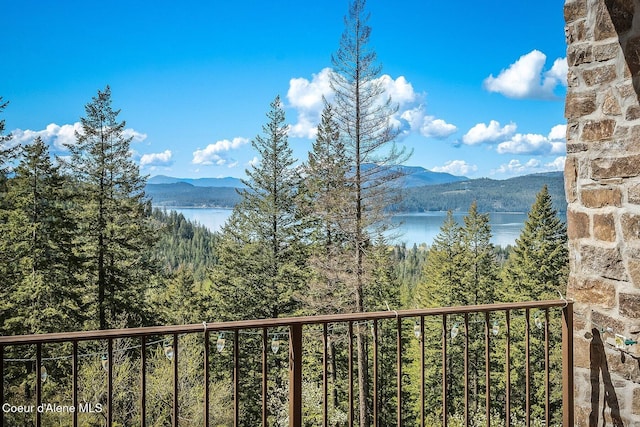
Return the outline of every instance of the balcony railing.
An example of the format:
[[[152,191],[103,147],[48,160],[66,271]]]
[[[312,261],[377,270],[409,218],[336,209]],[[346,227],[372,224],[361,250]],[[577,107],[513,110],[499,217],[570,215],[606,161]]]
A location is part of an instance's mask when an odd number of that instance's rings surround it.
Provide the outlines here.
[[[135,359],[137,389],[127,425],[155,425],[151,415],[150,401],[154,392],[148,389],[152,355],[150,345],[161,348],[169,362],[165,361],[170,382],[167,403],[167,422],[173,425],[212,425],[211,380],[213,366],[226,368],[230,396],[228,425],[238,426],[255,425],[243,420],[242,405],[250,404],[261,412],[257,417],[264,426],[275,424],[269,401],[277,377],[288,401],[287,421],[289,426],[317,425],[330,426],[330,405],[337,399],[346,410],[346,418],[331,425],[360,425],[359,403],[366,400],[366,425],[384,425],[381,412],[395,406],[395,425],[429,425],[435,415],[441,425],[447,426],[453,417],[454,401],[459,403],[456,415],[463,425],[470,425],[473,414],[479,413],[488,427],[498,412],[503,425],[514,425],[516,412],[525,425],[532,425],[532,396],[536,394],[539,403],[538,422],[548,426],[553,423],[552,386],[561,388],[561,421],[563,426],[573,426],[573,303],[562,300],[550,301],[254,320],[174,326],[0,337],[0,401],[3,405],[0,417],[2,427],[11,425],[16,417],[34,426],[47,425],[53,410],[57,425],[114,425],[119,417],[114,390],[116,360]],[[181,378],[180,367],[190,362],[183,352],[195,343],[201,363],[197,377],[202,379],[198,421],[182,416],[181,392],[186,390]],[[102,400],[92,407],[81,401],[81,371],[86,368],[87,351],[93,359],[100,358],[103,369],[101,373]],[[44,368],[53,360],[60,361],[58,385],[66,383],[68,403],[43,401]],[[305,403],[303,375],[320,390],[321,402]],[[366,335],[366,364],[358,364],[356,342],[359,334]],[[366,399],[359,399],[358,367],[367,366]],[[274,366],[274,356],[284,335],[289,358]],[[337,349],[332,349],[332,342],[342,342],[343,371],[336,372]],[[261,362],[247,367],[245,356],[257,348]],[[561,362],[552,361],[555,343],[562,343]],[[251,390],[242,380],[249,375],[261,385]],[[215,362],[219,351],[227,352],[229,363]],[[312,420],[304,418],[308,405],[318,415]],[[414,402],[408,404],[406,387],[413,387]],[[342,381],[343,393],[330,392],[338,387],[336,377]],[[23,389],[34,393],[14,392],[21,380]],[[409,405],[415,417],[410,421],[406,419]],[[242,402],[250,390],[253,402]],[[536,351],[530,337],[537,333]],[[244,347],[249,335],[254,345]],[[427,402],[427,394],[438,397]],[[53,346],[57,355],[50,358]],[[542,354],[543,361],[533,356]]]

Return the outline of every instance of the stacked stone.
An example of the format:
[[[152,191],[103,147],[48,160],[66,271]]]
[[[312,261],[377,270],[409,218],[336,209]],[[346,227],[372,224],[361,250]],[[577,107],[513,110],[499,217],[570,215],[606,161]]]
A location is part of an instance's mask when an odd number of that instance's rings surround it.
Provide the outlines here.
[[[614,347],[616,333],[639,341],[640,314],[640,0],[566,0],[564,11],[566,24],[568,75],[568,89],[565,112],[567,120],[567,158],[565,168],[568,230],[571,262],[568,296],[575,300],[575,343],[576,425],[601,425],[604,412],[607,425],[640,425],[640,345],[628,346],[624,353]]]

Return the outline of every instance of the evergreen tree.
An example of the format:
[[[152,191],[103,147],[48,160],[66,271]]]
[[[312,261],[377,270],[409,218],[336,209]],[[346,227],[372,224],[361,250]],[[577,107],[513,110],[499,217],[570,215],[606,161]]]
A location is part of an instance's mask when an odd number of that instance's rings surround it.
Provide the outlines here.
[[[537,195],[535,201],[530,210],[523,229],[502,271],[502,285],[500,295],[504,301],[531,301],[557,298],[559,292],[565,294],[567,281],[569,260],[565,225],[558,217],[547,188],[546,184]],[[532,383],[534,392],[531,397],[532,413],[536,416],[541,416],[544,412],[544,381],[543,372],[536,367],[541,367],[544,359],[544,331],[545,313],[540,310],[530,314],[530,324],[538,326],[530,328],[530,342],[531,360],[538,361],[533,368]],[[524,386],[526,379],[524,373],[525,347],[523,338],[526,332],[524,319],[519,315],[512,321],[512,355],[511,359],[512,399],[520,404],[524,404]],[[561,362],[561,347],[560,314],[556,311],[549,311],[550,347],[550,361],[558,367]],[[561,419],[561,385],[559,379],[551,378],[551,412],[553,420],[557,422]]]
[[[295,160],[288,142],[285,117],[279,97],[275,97],[267,116],[269,120],[263,127],[263,134],[256,137],[251,144],[260,154],[260,162],[247,171],[249,179],[244,182],[247,188],[240,193],[242,197],[223,228],[217,252],[218,264],[214,267],[212,276],[214,305],[217,309],[216,318],[222,320],[268,318],[295,314],[301,307],[299,295],[305,285],[308,275],[306,263],[307,253],[303,238],[303,226],[298,209],[300,194],[298,190],[299,177],[294,167]],[[260,376],[253,367],[257,364],[261,346],[260,338],[250,335],[242,337],[241,396],[241,424],[246,425],[257,425],[260,421]],[[269,407],[270,419],[281,420],[279,416],[284,402],[280,397],[284,395],[284,354],[273,355],[270,370],[271,379],[269,383],[271,389]]]
[[[345,191],[348,187],[349,164],[345,154],[344,141],[340,136],[334,118],[333,110],[330,104],[325,104],[320,125],[317,130],[317,136],[303,169],[306,179],[302,181],[300,186],[303,197],[303,210],[310,232],[311,248],[310,265],[314,273],[309,284],[309,290],[305,297],[305,304],[312,314],[348,312],[352,306],[345,283],[347,272],[351,267],[351,261],[348,255],[348,236],[344,231],[345,221],[348,217],[348,200]]]
[[[5,120],[0,118],[0,281],[3,285],[0,288],[0,326],[3,326],[5,321],[11,318],[10,299],[17,280],[16,269],[16,260],[14,255],[13,246],[9,236],[11,230],[8,224],[9,215],[12,209],[7,197],[8,185],[8,174],[12,163],[15,158],[16,148],[9,146],[11,135],[4,135],[5,129]],[[8,104],[0,96],[0,113],[2,113]]]
[[[537,194],[536,199],[529,212],[522,231],[505,265],[503,272],[503,287],[502,298],[506,301],[524,301],[548,299],[553,299],[557,297],[559,290],[564,296],[568,274],[568,254],[566,226],[558,217],[546,185]]]
[[[302,289],[307,276],[306,265],[306,252],[303,242],[303,231],[297,208],[299,197],[297,186],[299,179],[294,166],[295,161],[287,137],[288,127],[285,123],[285,117],[280,98],[276,96],[267,115],[269,122],[263,126],[263,135],[258,135],[251,143],[260,155],[260,162],[247,171],[249,179],[244,182],[247,188],[241,191],[242,201],[235,206],[231,216],[223,228],[217,255],[219,264],[214,268],[213,278],[220,318],[224,320],[275,317],[293,313],[300,308],[299,299],[294,296]]]
[[[5,120],[0,118],[0,194],[6,191],[6,183],[8,168],[11,162],[15,157],[17,147],[10,147],[9,142],[11,139],[11,135],[4,135],[5,129]],[[8,104],[8,102],[4,102],[2,97],[0,97],[0,113],[2,113]]]
[[[138,325],[144,322],[145,290],[154,274],[154,267],[148,259],[156,234],[150,223],[150,207],[144,195],[145,179],[140,176],[138,167],[130,157],[130,143],[132,138],[125,135],[125,121],[118,121],[119,110],[114,110],[111,105],[111,91],[108,85],[104,91],[100,91],[85,107],[86,117],[81,118],[81,130],[76,133],[76,143],[67,145],[71,157],[63,162],[74,180],[76,188],[75,212],[78,229],[78,243],[85,262],[85,273],[91,300],[95,302],[90,313],[97,318],[97,326],[101,329],[121,324],[120,317],[125,318],[126,325]]]
[[[22,148],[21,160],[15,171],[8,194],[13,210],[8,220],[9,238],[11,242],[14,262],[17,271],[15,289],[9,297],[14,305],[13,316],[5,326],[15,333],[27,334],[76,330],[82,326],[83,320],[82,284],[79,279],[79,262],[74,253],[72,241],[75,225],[69,217],[67,209],[69,194],[65,188],[65,179],[58,173],[58,168],[52,165],[47,146],[38,136],[33,143]]]
[[[462,280],[462,289],[461,298],[454,304],[461,305],[473,305],[493,303],[495,299],[495,291],[498,284],[498,267],[494,248],[491,242],[491,228],[489,222],[489,214],[482,214],[478,212],[477,204],[473,202],[468,213],[464,218],[464,226],[461,233],[462,245],[464,249],[462,254],[464,274]]]
[[[491,237],[491,228],[489,222],[489,213],[482,214],[478,212],[477,203],[473,202],[468,213],[464,218],[464,225],[461,236],[463,249],[462,258],[462,267],[463,275],[461,283],[461,298],[454,303],[458,305],[476,305],[494,303],[496,290],[499,285],[498,278],[498,266],[493,245],[490,241]],[[471,338],[469,351],[470,355],[471,408],[472,412],[479,413],[483,410],[485,383],[485,359],[484,355],[485,343],[485,327],[482,316],[477,316],[471,319],[467,333]],[[461,385],[457,384],[458,395],[462,392]],[[490,346],[495,347],[494,343],[490,340]]]
[[[453,213],[449,211],[432,245],[429,249],[424,267],[422,281],[417,284],[414,297],[415,305],[421,308],[441,307],[461,305],[467,291],[464,285],[465,271],[465,250],[462,229],[455,219]],[[442,342],[442,325],[426,317],[425,322],[423,340],[431,345],[425,345],[425,379],[428,384],[437,384],[441,382],[442,374],[442,360],[441,347],[435,343]],[[460,337],[457,342],[448,334],[449,343],[448,366],[449,378],[460,378],[465,375],[460,365],[452,366],[452,359],[461,360]],[[449,408],[452,414],[459,409],[463,396],[459,385],[452,382],[448,386],[450,403]],[[430,388],[425,391],[425,407],[430,408],[442,408],[440,389]],[[412,353],[418,355],[414,360],[419,361],[418,343],[413,343]],[[441,418],[442,414],[436,410],[433,420]],[[419,367],[414,365],[414,372],[419,373]]]
[[[396,148],[394,140],[398,132],[391,125],[390,119],[397,109],[385,95],[380,76],[381,68],[376,62],[376,53],[368,46],[371,29],[367,24],[369,16],[365,11],[365,0],[355,0],[350,3],[348,14],[345,18],[345,27],[337,52],[332,57],[333,69],[330,82],[334,93],[335,117],[341,137],[345,140],[345,150],[350,163],[350,183],[345,192],[349,198],[351,219],[347,231],[353,253],[353,266],[349,283],[353,297],[353,311],[365,312],[365,285],[367,281],[366,259],[371,240],[369,233],[380,231],[387,214],[385,208],[394,202],[395,193],[390,191],[390,185],[398,176],[387,167],[403,162],[405,158],[403,151]],[[370,412],[366,402],[369,389],[366,367],[368,363],[365,348],[364,336],[367,332],[361,327],[357,334],[359,417],[359,423],[363,427],[369,423]]]
[[[442,225],[438,234],[428,252],[423,272],[423,280],[417,285],[414,297],[415,305],[421,308],[448,306],[459,304],[462,299],[463,285],[463,248],[461,240],[462,231],[455,219],[452,212],[448,211],[447,216]]]

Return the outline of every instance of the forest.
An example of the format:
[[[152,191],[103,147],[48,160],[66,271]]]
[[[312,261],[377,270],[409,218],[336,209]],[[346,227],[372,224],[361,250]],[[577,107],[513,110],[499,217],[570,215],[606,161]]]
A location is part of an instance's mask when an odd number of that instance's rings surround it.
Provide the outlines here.
[[[345,19],[345,30],[332,60],[333,103],[326,103],[312,149],[301,162],[293,158],[283,106],[278,95],[270,104],[262,131],[250,142],[261,160],[250,168],[227,224],[216,234],[175,214],[153,208],[137,164],[130,158],[130,139],[124,135],[125,122],[113,106],[108,85],[87,103],[75,143],[67,146],[69,157],[52,157],[46,144],[39,137],[24,146],[14,146],[0,119],[0,323],[4,335],[27,334],[235,320],[409,308],[482,304],[503,301],[555,299],[566,287],[568,260],[565,225],[559,221],[548,186],[540,186],[516,246],[496,249],[490,242],[491,232],[485,201],[471,201],[462,223],[457,223],[450,212],[431,247],[389,246],[384,237],[392,207],[417,200],[416,193],[402,203],[396,185],[403,173],[389,173],[385,166],[402,164],[411,156],[394,142],[398,132],[390,125],[395,106],[376,79],[381,70],[368,43],[370,29],[363,0],[354,0]],[[126,351],[130,343],[119,339],[114,405],[119,425],[136,425],[139,415],[128,390],[136,389],[138,359]],[[29,349],[6,348],[5,398],[14,401],[33,401],[34,353]],[[169,372],[162,339],[150,349],[148,387],[156,405],[150,405],[152,425],[166,425],[169,419]],[[202,421],[196,397],[202,390],[202,378],[195,368],[199,356],[186,339],[181,358],[187,365],[180,374],[184,425],[198,425]],[[371,423],[369,370],[371,359],[365,327],[355,333],[357,416],[360,427]],[[48,376],[43,391],[50,401],[68,401],[68,345],[47,346]],[[409,328],[402,332],[408,347],[404,361],[410,368],[403,409],[406,425],[414,425],[417,415],[416,366],[418,347]],[[214,367],[211,425],[230,425],[228,370],[218,364]],[[286,404],[285,354],[273,359],[275,377],[268,411],[271,425],[288,425],[282,409]],[[99,356],[86,358],[80,373],[80,388],[86,401],[99,401],[105,397]],[[334,374],[330,425],[345,426],[345,379]],[[474,423],[483,423],[481,362],[475,366]],[[378,413],[383,426],[394,424],[396,399],[390,393]],[[259,425],[258,403],[242,406],[241,425]],[[462,403],[462,389],[453,387],[451,416],[458,420]],[[437,381],[437,353],[427,349],[428,379]],[[101,355],[101,343],[89,342],[80,349],[86,355]],[[345,365],[346,348],[331,351],[335,366]],[[555,382],[552,405],[556,422],[562,404]],[[10,425],[29,425],[27,414],[11,414]],[[242,386],[240,398],[254,403],[256,390]],[[313,404],[305,414],[312,426],[321,424]],[[534,415],[543,412],[543,396],[535,395],[532,402]],[[429,389],[429,407],[437,407],[439,391]],[[68,421],[51,416],[46,425],[68,425]],[[438,328],[427,328],[425,338],[437,340]],[[382,372],[395,364],[393,357],[382,360]],[[245,370],[255,362],[250,354],[241,361]],[[101,425],[99,419],[86,419],[84,425]],[[430,421],[437,425],[440,415],[434,409]],[[11,106],[0,98],[0,113]],[[514,402],[525,399],[521,392],[513,396]],[[496,401],[496,418],[504,417]],[[248,337],[248,349],[259,344]],[[560,357],[554,347],[552,358]]]

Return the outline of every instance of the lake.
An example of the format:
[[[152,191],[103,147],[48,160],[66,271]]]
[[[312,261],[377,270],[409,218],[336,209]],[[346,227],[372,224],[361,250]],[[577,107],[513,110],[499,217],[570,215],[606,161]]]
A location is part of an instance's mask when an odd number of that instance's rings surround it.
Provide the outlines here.
[[[404,242],[408,247],[423,243],[431,244],[434,238],[439,232],[441,226],[446,216],[446,212],[427,212],[425,213],[413,213],[396,215],[392,217],[392,222],[398,226],[394,233],[394,243]],[[522,230],[527,214],[523,213],[501,213],[490,213],[490,222],[492,233],[492,243],[503,246],[513,245]],[[231,209],[209,208],[178,208],[169,207],[165,209],[181,212],[187,219],[200,223],[213,231],[219,231],[231,213]],[[466,212],[453,213],[457,221],[462,224]]]

